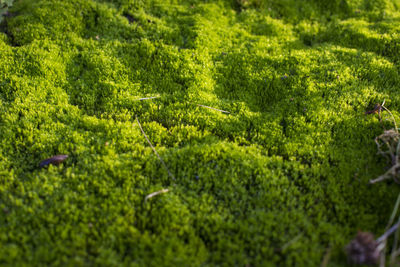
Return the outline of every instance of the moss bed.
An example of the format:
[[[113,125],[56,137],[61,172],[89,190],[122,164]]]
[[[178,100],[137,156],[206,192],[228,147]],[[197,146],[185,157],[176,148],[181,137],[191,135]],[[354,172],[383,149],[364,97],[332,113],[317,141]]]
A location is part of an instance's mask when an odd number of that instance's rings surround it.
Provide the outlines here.
[[[16,266],[33,265],[76,266],[89,265],[122,266],[319,266],[325,257],[328,266],[344,266],[348,263],[342,247],[360,230],[382,234],[400,188],[391,181],[371,185],[367,182],[384,172],[389,162],[377,156],[374,137],[383,132],[377,116],[364,114],[384,99],[396,118],[400,116],[400,2],[396,0],[202,0],[16,0],[0,26],[0,264]],[[42,160],[58,154],[68,154],[68,159],[58,166],[38,167]],[[140,131],[135,117],[174,177],[170,176]],[[145,200],[145,196],[162,189],[170,191]],[[225,113],[204,106],[231,112]]]

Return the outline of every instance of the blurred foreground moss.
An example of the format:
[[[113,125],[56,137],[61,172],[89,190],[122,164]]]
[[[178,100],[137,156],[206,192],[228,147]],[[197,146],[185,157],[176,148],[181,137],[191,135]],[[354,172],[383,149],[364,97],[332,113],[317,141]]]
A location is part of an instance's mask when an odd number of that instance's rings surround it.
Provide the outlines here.
[[[374,139],[382,129],[377,117],[363,113],[384,100],[397,119],[400,111],[399,41],[400,23],[399,0],[278,1],[256,0],[222,1],[38,0],[19,0],[14,3],[10,13],[0,25],[0,209],[0,264],[18,266],[24,265],[185,266],[319,266],[329,247],[331,251],[329,266],[342,266],[346,264],[343,248],[358,229],[378,233],[383,231],[400,189],[391,182],[368,186],[368,181],[382,173],[387,163],[376,155]],[[146,133],[176,179],[171,179],[139,130],[135,117],[139,118]],[[58,154],[70,155],[61,165],[38,168],[40,161]],[[168,193],[158,195],[144,202],[146,196],[163,188],[171,189]],[[223,113],[200,105],[231,112]]]

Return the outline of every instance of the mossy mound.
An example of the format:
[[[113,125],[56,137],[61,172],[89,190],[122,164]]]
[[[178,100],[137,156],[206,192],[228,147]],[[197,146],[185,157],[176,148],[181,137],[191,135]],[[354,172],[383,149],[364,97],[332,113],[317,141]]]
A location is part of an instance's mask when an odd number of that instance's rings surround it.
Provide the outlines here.
[[[383,99],[398,119],[400,107],[400,42],[400,3],[396,0],[338,0],[334,1],[262,0],[191,1],[73,0],[20,0],[15,2],[0,29],[0,264],[17,266],[28,265],[181,266],[319,266],[329,247],[331,267],[347,265],[342,247],[360,230],[382,233],[399,192],[398,186],[389,182],[370,186],[367,182],[382,173],[388,162],[376,156],[374,137],[383,132],[377,116],[363,114]],[[68,159],[58,166],[38,167],[40,161],[57,154],[68,154]],[[175,178],[170,176],[141,133],[136,117]],[[146,196],[163,188],[171,190],[145,201]],[[204,106],[230,112],[225,113]],[[145,97],[158,97],[141,101]]]

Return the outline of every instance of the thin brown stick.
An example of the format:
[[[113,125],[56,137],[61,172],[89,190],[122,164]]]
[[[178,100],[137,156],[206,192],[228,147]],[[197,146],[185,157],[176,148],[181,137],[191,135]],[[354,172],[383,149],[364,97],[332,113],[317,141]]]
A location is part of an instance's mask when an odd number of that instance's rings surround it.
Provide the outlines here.
[[[158,153],[154,147],[145,133],[139,121],[137,116],[135,116],[140,129],[146,140],[162,164],[167,171],[170,177],[174,180],[176,180],[174,176],[169,170],[167,166],[164,161]]]

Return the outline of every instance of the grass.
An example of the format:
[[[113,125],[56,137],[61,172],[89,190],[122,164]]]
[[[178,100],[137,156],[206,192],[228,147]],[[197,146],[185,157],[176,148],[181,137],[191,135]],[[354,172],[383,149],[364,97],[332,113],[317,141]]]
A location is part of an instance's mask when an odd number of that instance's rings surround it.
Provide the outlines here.
[[[399,57],[400,3],[396,0],[297,1],[291,0],[190,1],[70,0],[16,0],[0,25],[0,246],[0,264],[7,266],[33,265],[178,266],[320,266],[346,266],[345,246],[358,230],[383,234],[400,190],[392,178],[370,186],[369,181],[384,173],[388,162],[377,154],[374,138],[382,133],[382,124],[391,129],[393,123],[365,113],[384,100],[396,121],[399,117],[400,95]],[[39,169],[40,162],[56,155],[69,155],[61,164]]]

